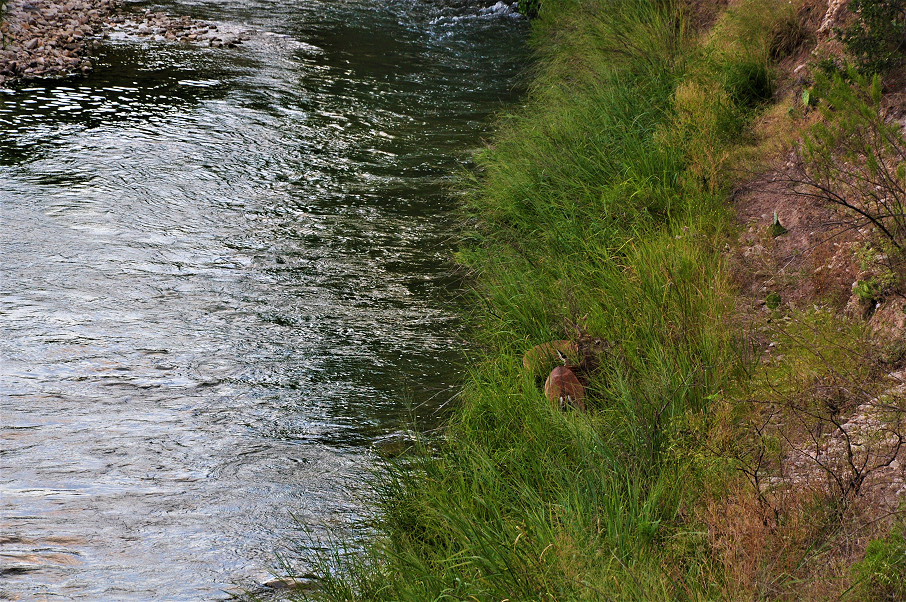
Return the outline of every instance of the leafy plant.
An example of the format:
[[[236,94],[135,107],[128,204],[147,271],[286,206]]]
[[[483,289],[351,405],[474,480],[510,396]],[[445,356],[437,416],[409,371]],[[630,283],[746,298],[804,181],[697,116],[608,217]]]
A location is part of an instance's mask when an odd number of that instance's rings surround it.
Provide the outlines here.
[[[837,32],[848,51],[856,60],[860,71],[865,74],[884,73],[902,64],[906,55],[902,52],[906,46],[906,0],[851,0],[849,8],[857,15],[857,19],[845,28]]]
[[[788,229],[783,226],[780,222],[779,217],[775,210],[772,224],[769,229],[771,236],[775,238],[783,235],[787,233]]]
[[[866,280],[858,280],[853,287],[853,292],[863,304],[873,304],[878,298],[880,291],[877,281],[874,279],[870,279]]]

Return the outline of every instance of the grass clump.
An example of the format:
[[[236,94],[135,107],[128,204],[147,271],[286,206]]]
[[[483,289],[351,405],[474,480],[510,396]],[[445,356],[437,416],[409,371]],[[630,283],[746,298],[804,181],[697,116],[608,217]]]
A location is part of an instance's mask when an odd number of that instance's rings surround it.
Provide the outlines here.
[[[723,317],[730,303],[720,253],[729,221],[723,202],[729,181],[725,170],[751,118],[770,96],[769,37],[775,18],[729,27],[703,44],[687,26],[684,4],[667,0],[547,1],[535,27],[540,59],[528,101],[521,113],[503,118],[495,143],[479,155],[481,173],[465,208],[469,224],[459,259],[475,274],[476,333],[487,353],[475,362],[458,409],[438,446],[388,470],[379,483],[382,505],[377,537],[365,557],[327,569],[320,597],[335,600],[641,600],[714,598],[727,588],[724,576],[690,508],[699,494],[699,467],[675,451],[677,426],[689,412],[703,411],[726,380],[732,363]],[[543,397],[537,376],[522,368],[521,355],[538,344],[565,338],[605,342],[587,376],[587,413],[557,410]]]
[[[774,88],[771,75],[767,66],[762,61],[746,61],[728,64],[725,69],[724,74],[725,80],[724,85],[736,105],[744,109],[753,109],[772,99]]]
[[[886,536],[872,541],[867,546],[864,559],[853,566],[853,572],[856,582],[854,593],[863,600],[893,601],[906,599],[906,539],[904,535],[906,524],[901,520]]]

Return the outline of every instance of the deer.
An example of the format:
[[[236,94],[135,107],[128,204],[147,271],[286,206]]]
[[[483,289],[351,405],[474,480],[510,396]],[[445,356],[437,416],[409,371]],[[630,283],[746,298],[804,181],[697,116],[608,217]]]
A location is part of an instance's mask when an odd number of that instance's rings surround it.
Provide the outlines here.
[[[564,365],[553,368],[544,385],[544,392],[550,402],[557,405],[561,409],[566,409],[569,405],[585,412],[585,389],[573,370],[574,366],[570,366],[568,359],[559,349],[557,353]]]

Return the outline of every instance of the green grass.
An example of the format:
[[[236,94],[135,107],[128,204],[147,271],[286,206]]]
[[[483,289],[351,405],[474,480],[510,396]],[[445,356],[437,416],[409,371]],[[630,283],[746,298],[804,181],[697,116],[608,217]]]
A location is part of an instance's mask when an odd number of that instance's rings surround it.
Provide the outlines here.
[[[688,32],[680,3],[652,0],[547,1],[535,29],[539,57],[527,105],[519,114],[502,117],[496,142],[482,153],[475,191],[468,197],[460,260],[475,274],[476,337],[485,350],[466,381],[463,405],[451,419],[442,441],[394,466],[378,479],[381,506],[376,535],[365,555],[324,560],[322,600],[649,600],[718,598],[723,586],[704,537],[687,512],[699,492],[696,475],[671,452],[674,425],[687,411],[704,409],[730,368],[728,338],[722,319],[731,302],[719,255],[730,220],[724,205],[726,177],[708,158],[710,152],[725,158],[768,93],[770,78],[764,51],[742,45],[722,57]],[[535,344],[576,335],[578,331],[613,343],[589,381],[588,413],[555,411],[522,365],[520,356]],[[677,93],[690,84],[714,93]]]
[[[904,537],[904,525],[901,519],[885,537],[876,539],[868,544],[864,559],[854,565],[852,569],[856,578],[855,593],[863,599],[890,601],[906,599],[906,580],[902,579],[906,571],[906,537]]]

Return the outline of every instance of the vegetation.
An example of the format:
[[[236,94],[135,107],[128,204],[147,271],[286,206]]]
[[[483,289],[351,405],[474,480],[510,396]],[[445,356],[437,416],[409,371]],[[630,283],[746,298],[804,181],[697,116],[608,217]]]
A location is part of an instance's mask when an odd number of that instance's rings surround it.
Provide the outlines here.
[[[838,32],[842,41],[862,72],[869,75],[887,72],[903,63],[905,56],[903,51],[906,46],[906,0],[851,0],[848,7],[857,15],[857,19]]]
[[[868,501],[901,451],[906,428],[902,403],[888,393],[896,382],[887,376],[891,365],[864,324],[842,318],[831,310],[776,310],[761,334],[772,340],[768,352],[728,389],[725,397],[688,423],[683,449],[709,468],[707,489],[712,493],[704,514],[716,556],[730,580],[726,597],[739,600],[757,591],[767,599],[826,599],[839,597],[848,590],[846,564],[854,560],[851,549],[865,544],[865,530],[890,516]],[[742,478],[714,470],[715,466],[732,467]]]
[[[738,326],[739,304],[726,260],[736,235],[726,200],[742,166],[758,165],[768,151],[752,127],[761,117],[804,123],[799,184],[851,199],[842,207],[890,236],[877,249],[903,245],[896,208],[839,191],[848,168],[872,178],[891,166],[891,186],[900,186],[899,165],[889,164],[890,149],[881,142],[876,161],[864,152],[887,127],[879,112],[877,84],[853,75],[855,88],[842,78],[818,82],[805,106],[790,104],[780,119],[769,115],[777,86],[778,63],[794,53],[808,37],[792,4],[770,0],[743,0],[699,30],[687,5],[669,0],[547,0],[535,25],[537,67],[528,103],[518,114],[501,116],[498,137],[478,158],[481,167],[465,209],[461,261],[475,276],[476,333],[486,352],[476,360],[459,408],[440,441],[423,441],[416,453],[390,465],[377,483],[381,506],[374,539],[364,555],[324,558],[319,600],[526,600],[823,599],[851,594],[899,596],[902,540],[899,530],[877,540],[852,570],[853,552],[867,542],[862,495],[901,451],[904,412],[885,375],[903,359],[887,360],[868,329],[826,309],[792,309],[776,291],[768,293],[763,316]],[[540,374],[522,364],[522,354],[548,341],[571,339],[587,362],[585,412],[562,410],[543,397]],[[857,408],[886,426],[867,435],[855,433],[844,419]],[[775,214],[766,238],[782,240],[787,233]],[[808,105],[819,105],[825,124],[809,126]],[[860,293],[877,298],[877,278]],[[843,164],[845,141],[859,145]]]
[[[517,8],[520,13],[529,18],[537,18],[540,14],[541,4],[540,0],[518,0],[517,4]]]
[[[904,525],[900,523],[894,527],[888,535],[873,541],[867,547],[864,560],[854,565],[853,571],[857,579],[857,593],[866,599],[882,601],[906,600],[906,582],[903,578],[906,573],[906,537],[904,537]]]
[[[809,129],[799,150],[799,162],[793,182],[801,185],[798,193],[838,206],[851,227],[858,228],[870,225],[882,235],[886,246],[901,254],[906,244],[906,143],[899,125],[887,119],[881,105],[882,96],[881,79],[876,75],[869,80],[852,69],[846,78],[838,72],[829,77],[819,72],[812,97],[820,101],[819,110],[823,118]]]

